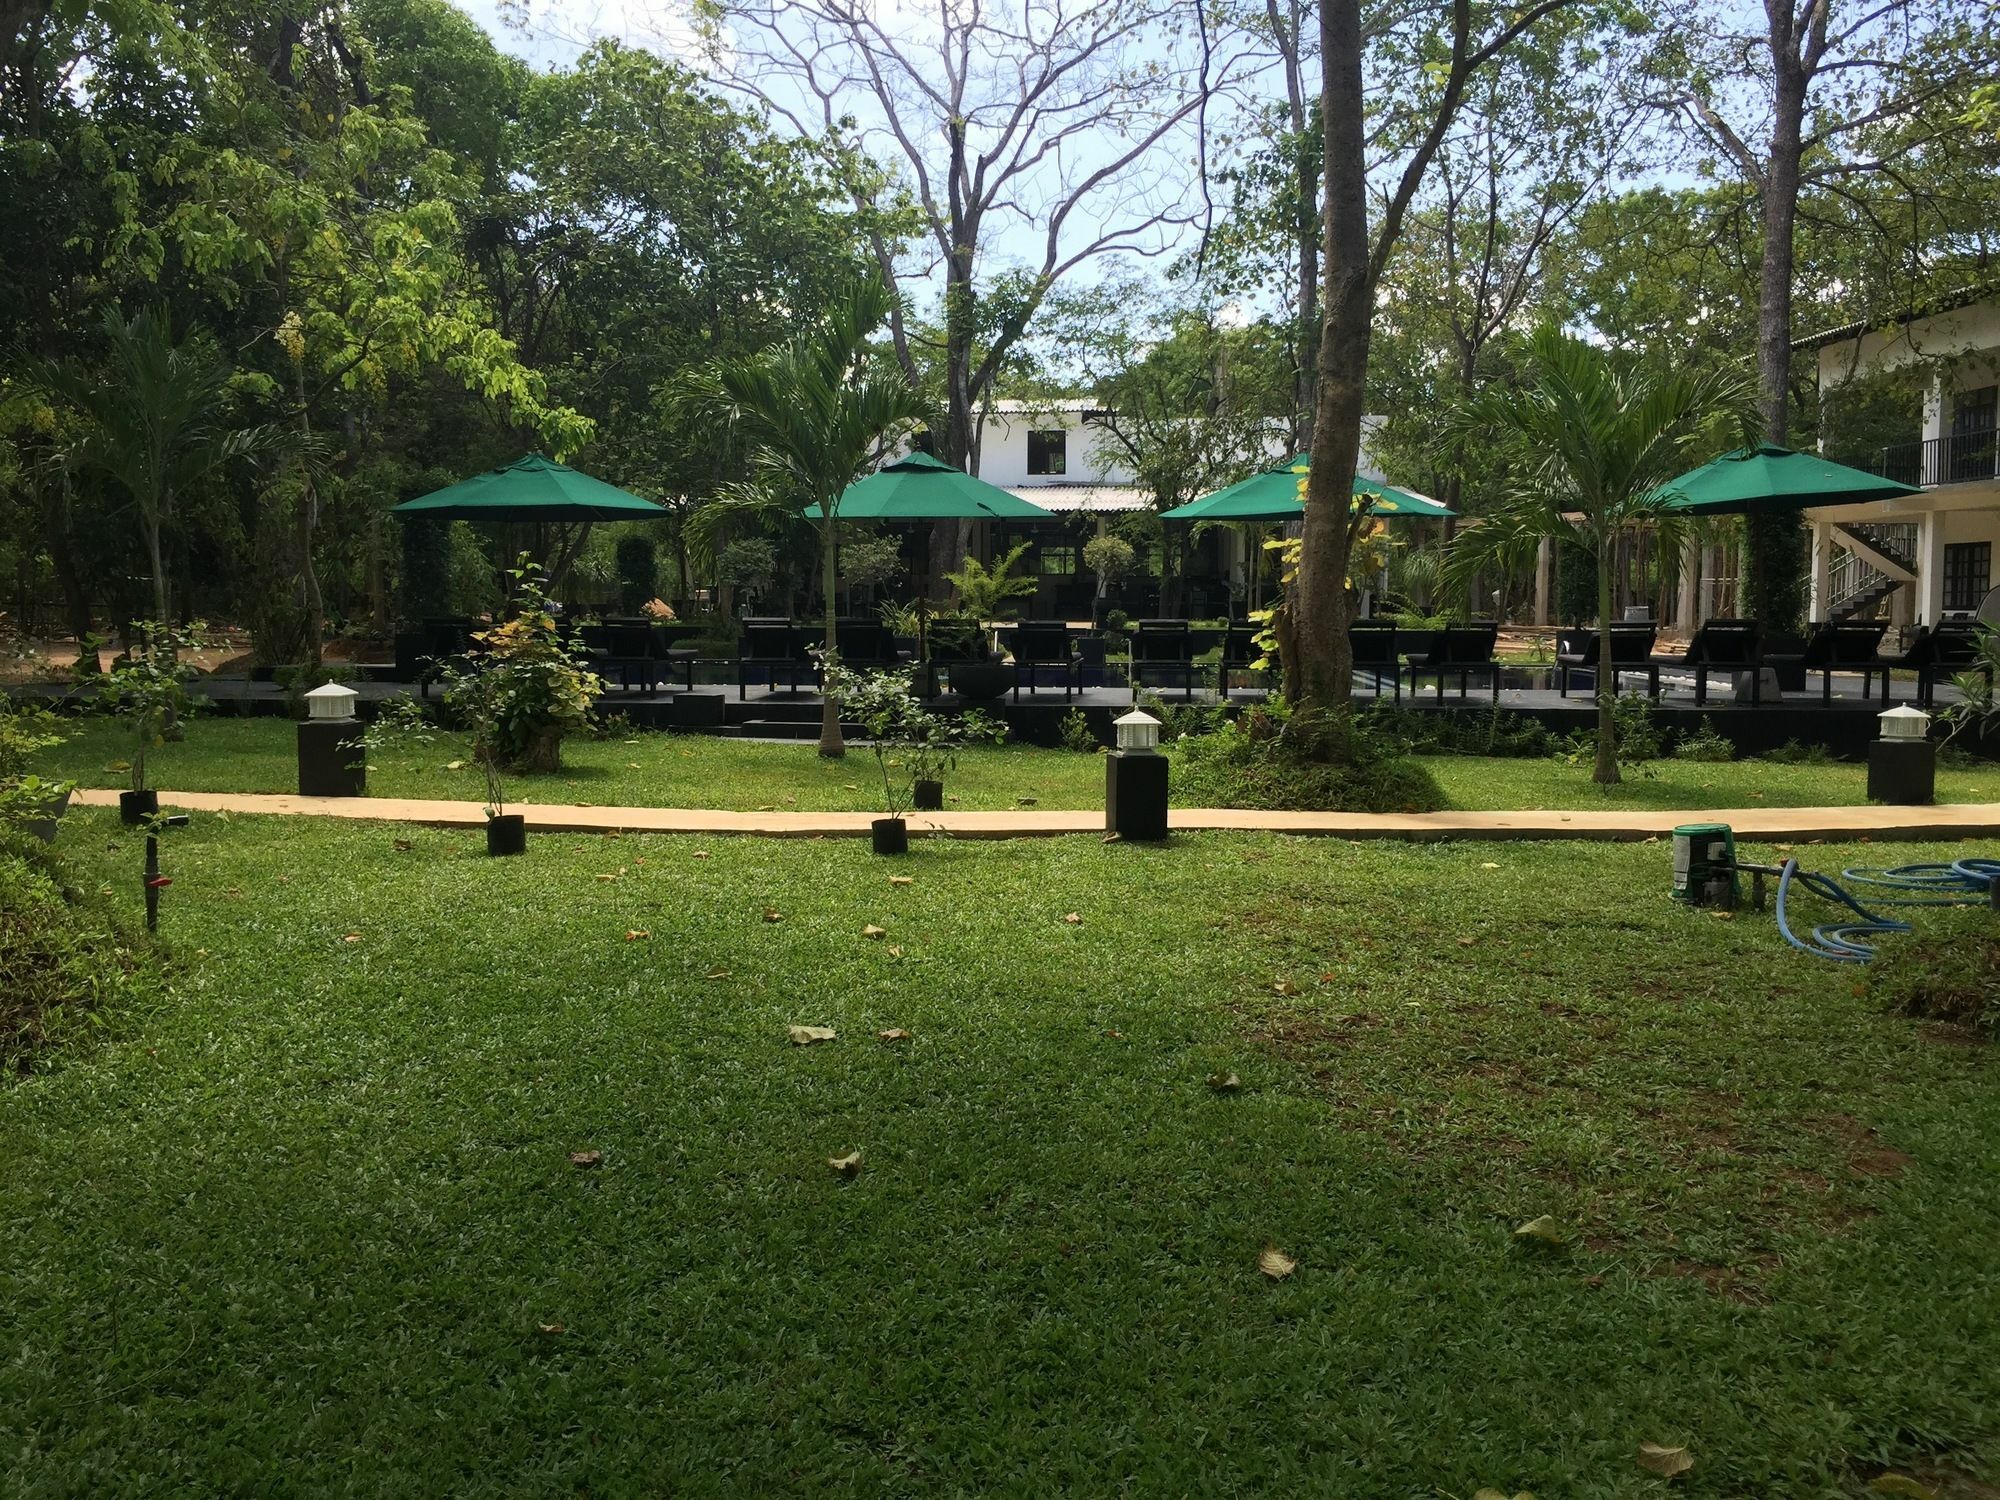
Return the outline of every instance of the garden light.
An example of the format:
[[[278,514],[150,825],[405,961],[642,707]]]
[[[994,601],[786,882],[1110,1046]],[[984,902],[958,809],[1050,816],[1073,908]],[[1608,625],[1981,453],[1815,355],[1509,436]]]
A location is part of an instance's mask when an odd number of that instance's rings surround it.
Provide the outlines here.
[[[1117,750],[1129,753],[1149,753],[1157,750],[1162,726],[1160,720],[1142,710],[1134,709],[1114,721]]]
[[[354,720],[359,693],[340,684],[328,683],[305,694],[310,720]]]
[[[297,724],[298,789],[301,796],[352,797],[365,794],[366,754],[362,741],[363,730],[354,712],[359,696],[353,689],[329,683],[305,694],[309,717]]]
[[[1867,794],[1871,800],[1896,805],[1930,805],[1935,799],[1935,747],[1927,736],[1932,716],[1912,706],[1898,705],[1879,714],[1880,737],[1870,744]]]

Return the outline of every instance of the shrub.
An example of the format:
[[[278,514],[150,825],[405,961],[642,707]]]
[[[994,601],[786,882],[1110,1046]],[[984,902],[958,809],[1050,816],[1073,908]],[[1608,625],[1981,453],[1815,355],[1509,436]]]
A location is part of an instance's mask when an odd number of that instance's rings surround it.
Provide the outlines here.
[[[1735,759],[1735,745],[1718,731],[1710,718],[1704,717],[1698,732],[1683,735],[1674,747],[1673,757],[1685,761],[1708,763],[1724,763]]]
[[[1886,941],[1869,972],[1869,992],[1893,1013],[1973,1027],[1991,1034],[2000,1030],[2000,922],[1986,909],[1958,908],[1927,915],[1923,926],[1910,937]]]
[[[105,907],[62,881],[60,864],[49,851],[0,830],[0,1072],[25,1072],[46,1056],[48,1049],[86,1025],[99,1023],[106,1004],[141,984],[144,965],[116,930]]]
[[[1361,715],[1365,732],[1385,745],[1406,754],[1451,754],[1507,758],[1544,758],[1556,750],[1557,738],[1537,719],[1493,707],[1483,713],[1419,711],[1379,699]]]
[[[1796,739],[1789,739],[1780,748],[1768,752],[1760,758],[1774,763],[1793,765],[1822,765],[1834,763],[1835,758],[1830,749],[1822,744],[1804,744]]]
[[[1060,734],[1060,746],[1067,750],[1083,753],[1095,753],[1101,748],[1096,736],[1090,728],[1087,716],[1081,709],[1071,708],[1061,721]]]
[[[603,685],[560,634],[536,578],[536,567],[524,556],[514,571],[518,614],[504,623],[474,635],[482,650],[463,667],[450,667],[444,675],[444,704],[473,733],[479,757],[505,767],[535,772],[560,770],[561,742],[566,734],[588,728],[593,700]]]
[[[1317,759],[1299,749],[1308,736],[1291,732],[1293,721],[1279,706],[1258,706],[1212,732],[1182,738],[1172,745],[1174,796],[1183,805],[1308,811],[1417,812],[1436,810],[1444,805],[1443,791],[1428,770],[1389,749],[1364,732],[1355,736],[1356,756],[1348,763]]]

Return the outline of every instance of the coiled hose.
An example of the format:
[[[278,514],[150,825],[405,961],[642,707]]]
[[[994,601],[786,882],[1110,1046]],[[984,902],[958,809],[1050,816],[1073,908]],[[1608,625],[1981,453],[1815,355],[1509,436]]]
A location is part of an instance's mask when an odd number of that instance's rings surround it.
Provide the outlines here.
[[[1869,911],[1839,883],[1827,876],[1801,870],[1795,858],[1787,858],[1778,882],[1775,913],[1779,930],[1790,945],[1819,957],[1842,962],[1867,962],[1877,951],[1871,938],[1888,933],[1909,933],[1912,924]],[[1870,897],[1878,905],[1925,906],[1959,906],[1985,903],[2000,875],[2000,857],[1973,857],[1949,863],[1920,863],[1882,869],[1854,867],[1842,871],[1842,880],[1886,894]],[[1851,911],[1857,919],[1812,927],[1810,941],[1802,940],[1790,928],[1787,913],[1788,897],[1794,880],[1810,892]]]

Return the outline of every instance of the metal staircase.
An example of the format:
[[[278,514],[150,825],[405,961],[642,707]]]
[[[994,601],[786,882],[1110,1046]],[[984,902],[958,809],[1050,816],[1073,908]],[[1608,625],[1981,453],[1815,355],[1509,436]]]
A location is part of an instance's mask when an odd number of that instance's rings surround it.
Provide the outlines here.
[[[1917,526],[1907,523],[1847,523],[1832,526],[1833,535],[1843,549],[1830,568],[1830,594],[1825,613],[1828,620],[1838,622],[1875,617],[1883,603],[1899,589],[1916,581]]]

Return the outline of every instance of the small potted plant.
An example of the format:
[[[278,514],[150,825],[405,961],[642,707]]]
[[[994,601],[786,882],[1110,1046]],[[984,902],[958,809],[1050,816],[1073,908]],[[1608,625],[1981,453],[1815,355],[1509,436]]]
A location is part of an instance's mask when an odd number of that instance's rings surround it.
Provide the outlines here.
[[[828,689],[838,701],[842,715],[859,723],[870,740],[883,782],[885,815],[870,825],[876,854],[907,853],[907,822],[903,814],[912,807],[935,810],[942,807],[942,773],[955,766],[958,751],[975,739],[1002,740],[1006,730],[997,720],[976,712],[954,717],[931,713],[913,693],[909,669],[859,673],[835,667],[829,672]]]
[[[66,736],[60,732],[54,715],[44,707],[8,703],[0,696],[0,824],[15,824],[45,843],[53,841],[59,820],[66,811],[73,785],[67,781],[47,780],[27,770],[33,754],[61,742]]]
[[[131,789],[120,794],[120,820],[128,825],[139,825],[159,812],[157,792],[147,786],[146,761],[148,750],[162,743],[171,729],[192,712],[193,703],[185,684],[197,674],[181,655],[201,645],[201,625],[185,630],[155,622],[137,623],[138,643],[114,661],[110,669],[95,680],[98,705],[124,722],[132,738]]]
[[[560,631],[539,582],[538,566],[524,553],[510,573],[514,581],[515,616],[472,637],[480,649],[467,661],[449,665],[442,674],[446,709],[473,727],[477,742],[503,767],[535,774],[561,770],[561,744],[566,735],[589,727],[593,702],[602,689],[601,679],[587,669],[583,656]]]
[[[484,780],[487,847],[489,857],[525,853],[525,816],[505,812],[503,767],[492,747],[496,741],[481,731],[481,723],[462,700],[459,709],[465,758],[480,768]],[[423,705],[406,695],[386,702],[358,741],[369,754],[403,743],[430,744],[441,738],[455,739],[427,715]]]

